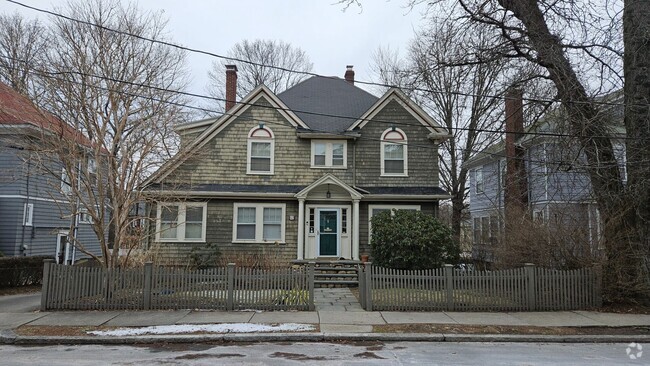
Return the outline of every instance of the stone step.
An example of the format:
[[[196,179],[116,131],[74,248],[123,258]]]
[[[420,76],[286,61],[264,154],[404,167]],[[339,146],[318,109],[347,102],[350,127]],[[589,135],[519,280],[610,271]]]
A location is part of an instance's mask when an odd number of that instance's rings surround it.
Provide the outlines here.
[[[322,271],[358,271],[357,267],[314,267],[315,272]]]
[[[314,283],[316,285],[358,285],[358,281],[354,280],[315,280]]]
[[[321,273],[315,272],[314,275],[314,277],[337,277],[346,278],[344,277],[357,278],[358,276],[358,274],[340,273]]]

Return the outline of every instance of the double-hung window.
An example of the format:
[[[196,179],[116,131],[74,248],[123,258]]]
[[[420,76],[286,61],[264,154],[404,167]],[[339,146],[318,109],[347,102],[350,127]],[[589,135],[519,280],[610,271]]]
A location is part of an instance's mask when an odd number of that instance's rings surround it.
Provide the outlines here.
[[[188,202],[186,203],[162,203],[158,205],[157,219],[157,241],[188,242],[205,242],[206,228],[207,203],[203,202]]]
[[[62,168],[61,179],[60,189],[63,194],[68,195],[72,193],[72,186],[71,179],[67,172],[65,168]]]
[[[33,224],[33,217],[34,205],[31,203],[26,203],[24,204],[23,225],[26,226],[32,226]]]
[[[477,168],[475,171],[475,191],[476,193],[480,193],[484,192],[484,179],[483,172],[482,168]]]
[[[381,139],[381,176],[408,176],[407,144],[407,139],[406,135],[402,130],[395,128],[391,128],[383,132]]]
[[[285,230],[285,204],[257,204],[235,203],[233,215],[233,242],[284,242]]]
[[[93,219],[89,212],[87,208],[83,207],[84,208],[80,208],[79,217],[79,222],[82,223],[89,224],[93,224]]]
[[[274,137],[273,132],[262,124],[250,130],[248,139],[247,160],[247,174],[253,174],[272,175],[274,171]]]
[[[334,141],[312,140],[312,155],[311,166],[314,168],[346,168],[347,162],[347,145],[346,141]]]
[[[97,165],[96,160],[90,157],[89,157],[87,161],[87,170],[89,182],[92,186],[93,185],[97,183]]]

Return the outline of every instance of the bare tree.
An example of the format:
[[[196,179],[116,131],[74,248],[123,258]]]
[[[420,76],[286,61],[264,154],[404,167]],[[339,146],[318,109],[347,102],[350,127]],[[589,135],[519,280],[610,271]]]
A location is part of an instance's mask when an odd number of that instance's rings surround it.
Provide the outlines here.
[[[208,89],[211,96],[221,100],[225,100],[225,64],[236,64],[238,68],[238,79],[237,96],[239,100],[262,83],[275,93],[280,93],[305,79],[310,75],[304,74],[311,72],[313,65],[305,51],[282,41],[257,39],[253,41],[244,40],[234,45],[228,53],[229,60],[224,60],[220,62],[215,61],[208,75],[210,79]]]
[[[650,302],[650,167],[650,120],[648,116],[650,88],[646,71],[650,60],[650,46],[648,42],[650,2],[634,0],[602,1],[589,0],[438,0],[426,2],[430,11],[453,8],[458,11],[448,20],[472,27],[476,24],[483,24],[496,30],[491,46],[492,56],[524,60],[543,69],[547,78],[553,82],[557,95],[568,117],[567,122],[575,142],[585,155],[588,174],[604,227],[604,239],[606,251],[605,280],[605,293],[609,300]],[[612,120],[602,111],[603,106],[595,97],[612,91],[624,85],[627,165],[627,185],[618,166],[608,128]],[[408,3],[413,6],[425,2],[420,0],[412,0]],[[473,63],[484,63],[486,59],[476,58]],[[623,59],[623,42],[626,50]],[[342,3],[357,3],[350,0]]]
[[[47,31],[38,20],[27,21],[19,13],[11,14],[0,14],[0,80],[24,95],[29,95],[32,100],[38,101],[41,90],[36,84],[38,78],[33,77],[33,71],[43,67],[47,48]]]
[[[464,163],[481,150],[498,139],[498,134],[486,132],[499,130],[502,119],[502,104],[497,96],[503,94],[505,69],[508,63],[501,59],[489,63],[454,66],[449,65],[465,58],[466,51],[471,43],[484,42],[483,39],[470,38],[463,29],[452,23],[440,23],[416,33],[405,60],[400,60],[388,51],[381,50],[375,54],[375,69],[384,84],[401,86],[416,100],[453,136],[442,144],[441,157],[441,186],[452,195],[451,226],[456,240],[460,240],[462,220],[468,193],[468,170]]]
[[[72,212],[78,215],[80,208],[92,219],[94,231],[101,244],[101,257],[87,250],[82,242],[73,237],[73,242],[79,249],[101,261],[107,268],[119,265],[118,257],[120,248],[129,250],[140,244],[139,238],[133,238],[132,226],[143,218],[130,214],[133,207],[147,199],[139,189],[140,183],[175,152],[172,124],[183,118],[181,106],[184,101],[178,91],[184,87],[184,52],[142,39],[145,38],[163,40],[165,23],[159,14],[142,12],[133,5],[124,5],[119,0],[70,2],[66,8],[58,10],[76,21],[60,18],[52,18],[51,47],[48,56],[48,69],[39,73],[46,88],[46,108],[71,126],[70,132],[64,128],[58,136],[49,138],[35,149],[43,166],[51,167],[60,164],[63,173],[57,172],[70,184],[62,185]],[[109,244],[108,233],[113,230],[113,242]]]

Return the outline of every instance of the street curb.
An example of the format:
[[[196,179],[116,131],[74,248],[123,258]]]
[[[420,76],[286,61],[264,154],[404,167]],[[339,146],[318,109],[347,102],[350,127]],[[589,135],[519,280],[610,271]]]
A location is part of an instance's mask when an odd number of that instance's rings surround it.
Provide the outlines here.
[[[544,335],[512,335],[472,334],[415,334],[393,333],[238,333],[194,335],[163,335],[118,337],[96,336],[20,336],[12,332],[2,331],[0,335],[0,344],[19,345],[132,345],[163,343],[203,343],[236,342],[247,343],[272,342],[327,342],[350,341],[417,342],[510,342],[533,343],[615,343],[650,342],[650,335],[568,335],[564,336]]]

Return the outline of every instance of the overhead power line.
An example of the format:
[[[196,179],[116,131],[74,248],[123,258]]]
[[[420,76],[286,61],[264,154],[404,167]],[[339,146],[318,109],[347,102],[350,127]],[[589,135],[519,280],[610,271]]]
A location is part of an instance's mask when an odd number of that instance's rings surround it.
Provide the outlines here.
[[[94,27],[111,32],[136,38],[141,40],[159,44],[185,51],[204,55],[216,58],[244,63],[256,66],[270,68],[282,71],[287,72],[319,77],[332,77],[311,72],[296,70],[279,66],[265,64],[233,57],[226,56],[216,53],[186,46],[167,41],[152,38],[112,28],[67,16],[63,14],[29,5],[20,2],[15,0],[5,0],[11,3],[34,11],[47,14],[70,21]],[[400,87],[395,85],[359,80],[355,80],[355,83],[366,85],[415,91],[436,94],[450,94],[468,97],[484,97],[491,98],[506,99],[505,95],[495,95],[479,94],[456,91],[448,91],[414,87]],[[607,106],[622,106],[625,104],[621,103],[602,101],[578,101],[572,100],[571,103],[580,104],[593,104]],[[529,102],[544,103],[554,103],[559,101],[554,99],[532,98],[528,97],[522,99]]]
[[[100,90],[146,99],[179,107],[197,110],[205,112],[219,113],[218,111],[185,103],[157,98],[153,96],[139,94],[92,84],[85,84],[80,81],[67,79],[60,77],[63,75],[76,75],[101,79],[141,87],[150,88],[155,90],[173,93],[194,95],[195,94],[181,92],[153,86],[111,78],[98,76],[77,72],[68,71],[64,72],[52,72],[33,69],[30,73],[35,73],[44,77],[54,79],[58,81],[71,83]],[[407,141],[403,145],[409,148],[432,150],[440,156],[437,146],[419,144]],[[566,163],[566,158],[558,161],[538,160],[523,157],[514,159],[540,164],[562,164]],[[499,159],[506,158],[505,154],[500,152],[491,152],[472,149],[471,153],[479,153]],[[253,118],[246,119],[258,123],[262,123],[279,126],[287,126],[284,123]],[[245,105],[279,110],[296,112],[295,110],[279,108],[252,103],[242,103]],[[342,132],[334,132],[312,129],[313,132],[329,134],[333,136],[350,137]],[[381,139],[367,136],[359,136],[358,140],[381,142]],[[588,164],[577,164],[573,163],[581,168],[590,166]],[[205,98],[225,101],[224,99],[202,96]],[[388,123],[393,123],[389,121],[379,121],[372,119],[373,122]],[[228,112],[221,114],[227,116],[236,116]],[[608,166],[600,163],[598,167],[603,167]],[[422,126],[419,124],[407,124],[413,126]],[[462,148],[457,150],[460,153],[464,152]]]
[[[214,101],[225,102],[225,98],[216,97],[195,93],[169,89],[147,84],[139,83],[113,78],[106,76],[95,75],[76,71],[53,71],[32,69],[31,73],[36,73],[43,76],[50,75],[75,75],[120,83],[138,87],[142,87],[166,93],[175,93],[186,96]],[[355,121],[359,120],[364,121],[371,121],[391,126],[419,126],[421,124],[377,119],[363,119],[358,117],[296,109],[276,107],[267,105],[239,101],[238,104],[240,104],[279,111],[305,114],[324,117],[339,118]],[[549,132],[528,132],[517,133],[520,135],[528,135],[540,137],[578,138],[583,136],[574,134]],[[506,132],[499,129],[476,128],[439,126],[444,130],[469,131],[500,134]],[[188,106],[188,108],[210,113],[221,114],[227,115],[227,113],[210,109],[204,107]],[[0,57],[27,64],[29,63],[24,60],[1,55]],[[614,136],[602,135],[591,135],[588,137],[597,138],[611,138]],[[631,140],[636,137],[623,136],[614,137],[621,140]],[[120,93],[123,91],[117,90],[110,91]],[[140,97],[148,98],[145,95]],[[66,79],[58,79],[62,80],[70,81]]]

